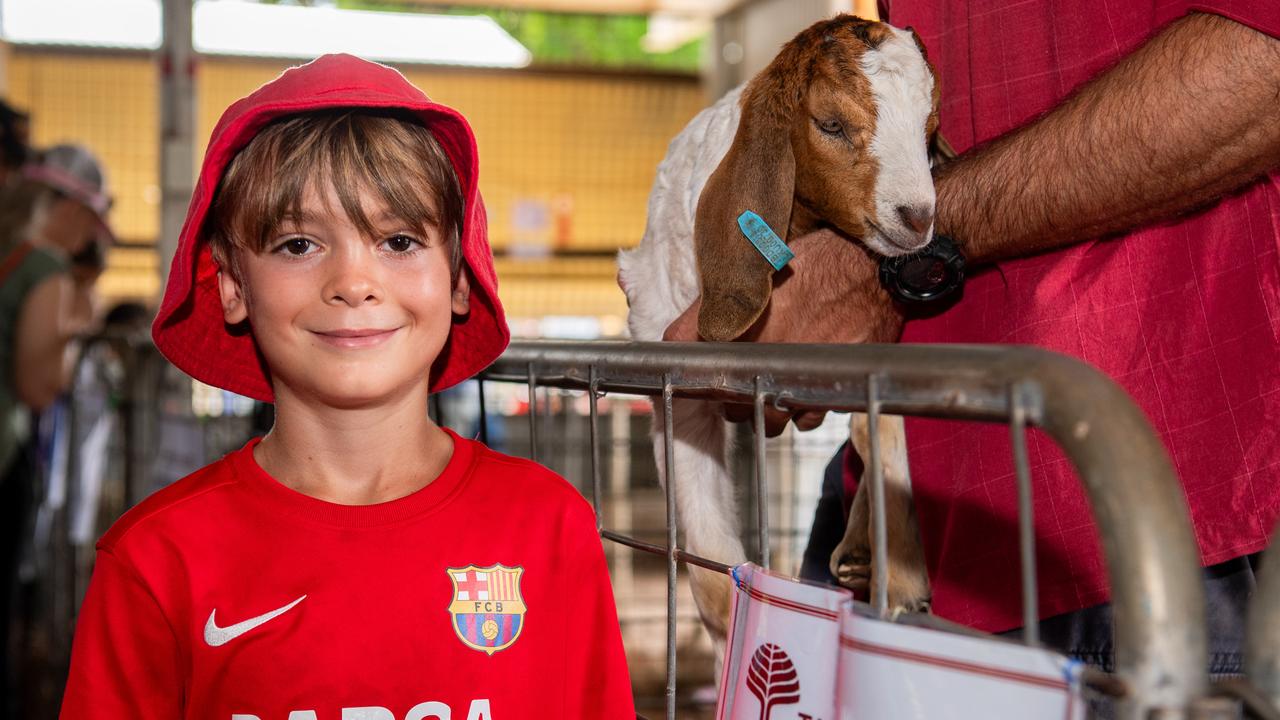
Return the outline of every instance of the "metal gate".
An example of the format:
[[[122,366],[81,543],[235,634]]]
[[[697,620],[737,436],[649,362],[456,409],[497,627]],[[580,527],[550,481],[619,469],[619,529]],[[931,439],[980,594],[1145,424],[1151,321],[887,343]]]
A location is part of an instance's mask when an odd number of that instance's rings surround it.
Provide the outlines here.
[[[1037,591],[1031,504],[1032,487],[1024,433],[1029,425],[1042,429],[1063,449],[1083,482],[1097,522],[1109,570],[1115,615],[1116,675],[1092,674],[1093,683],[1115,696],[1121,718],[1230,717],[1235,705],[1211,695],[1206,669],[1205,602],[1196,547],[1180,487],[1162,444],[1138,408],[1117,385],[1083,362],[1038,349],[952,346],[848,346],[518,341],[480,379],[484,380],[528,384],[531,456],[538,458],[539,436],[536,390],[545,387],[586,391],[590,402],[591,488],[598,519],[603,517],[597,402],[610,392],[647,395],[664,404],[666,447],[666,545],[658,545],[600,526],[602,537],[642,551],[664,555],[667,563],[666,717],[675,718],[676,678],[676,569],[679,561],[726,573],[730,566],[688,553],[677,545],[673,484],[688,480],[672,476],[672,399],[676,396],[754,405],[754,492],[761,565],[767,565],[769,540],[764,453],[763,412],[766,404],[790,410],[867,411],[874,429],[880,413],[953,418],[1009,424],[1018,486],[1025,642],[1036,645]],[[885,587],[886,557],[881,461],[872,445],[873,526],[879,587]],[[917,618],[911,620],[945,628],[945,623]],[[884,596],[874,599],[878,610],[884,608]],[[1273,657],[1280,643],[1268,646]]]
[[[24,718],[56,718],[70,660],[72,634],[93,566],[95,541],[123,512],[153,492],[244,444],[253,431],[255,406],[251,400],[199,384],[168,363],[141,331],[104,333],[82,340],[70,390],[42,421],[52,439],[43,453],[40,495],[28,539],[22,597],[16,623],[20,640],[15,663],[23,668],[16,679]]]
[[[724,573],[730,568],[713,558],[696,557],[677,546],[672,484],[689,480],[671,476],[671,401],[676,397],[747,403],[754,407],[752,507],[756,509],[758,561],[768,563],[770,540],[765,436],[759,431],[765,407],[868,412],[874,423],[881,413],[953,418],[1008,424],[1019,492],[1025,642],[1035,644],[1036,589],[1031,508],[1031,482],[1025,435],[1028,426],[1044,430],[1065,452],[1083,482],[1100,529],[1113,591],[1116,631],[1116,674],[1086,674],[1089,683],[1116,697],[1121,718],[1236,718],[1235,698],[1243,699],[1256,718],[1280,717],[1280,573],[1263,573],[1251,612],[1246,665],[1258,688],[1240,679],[1210,686],[1206,671],[1205,605],[1197,552],[1178,483],[1164,449],[1139,410],[1117,385],[1090,367],[1064,356],[1034,349],[950,346],[847,346],[518,341],[481,377],[479,433],[486,434],[485,382],[527,384],[529,451],[535,458],[557,438],[546,438],[535,397],[540,387],[584,392],[589,409],[589,459],[577,474],[588,473],[602,538],[666,559],[666,717],[676,717],[676,571],[679,561]],[[230,407],[240,400],[216,392],[204,398],[143,339],[102,337],[85,346],[103,349],[114,340],[124,371],[110,382],[119,435],[108,451],[119,465],[106,475],[116,500],[98,507],[99,528],[150,490],[151,468],[170,443],[156,432],[187,423],[213,458],[244,441],[251,430],[250,407]],[[645,540],[604,525],[598,402],[609,394],[646,395],[667,406],[665,432],[668,437],[665,544]],[[89,564],[89,547],[66,540],[69,501],[53,518],[54,534],[46,558],[46,619],[54,665],[62,665]],[[75,501],[80,456],[72,452],[67,464],[68,500]],[[68,412],[71,438],[88,418],[73,405]],[[909,616],[901,621],[948,629],[955,627],[927,616]],[[876,537],[884,538],[883,504],[876,502],[872,520]],[[872,457],[873,489],[882,486],[879,459]],[[876,566],[883,573],[884,542],[880,542]]]

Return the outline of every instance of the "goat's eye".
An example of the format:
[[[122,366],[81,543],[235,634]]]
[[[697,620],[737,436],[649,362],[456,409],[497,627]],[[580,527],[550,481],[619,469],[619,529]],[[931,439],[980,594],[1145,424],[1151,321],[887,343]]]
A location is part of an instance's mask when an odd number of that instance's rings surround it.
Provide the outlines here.
[[[816,121],[820,130],[827,135],[839,137],[844,134],[844,128],[840,121],[832,119],[833,120]]]

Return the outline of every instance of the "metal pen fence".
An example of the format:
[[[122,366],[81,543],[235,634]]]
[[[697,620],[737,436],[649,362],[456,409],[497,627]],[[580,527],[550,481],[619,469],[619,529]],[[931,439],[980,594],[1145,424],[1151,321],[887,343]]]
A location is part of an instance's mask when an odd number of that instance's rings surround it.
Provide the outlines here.
[[[464,418],[483,439],[554,465],[592,496],[602,537],[662,561],[666,609],[652,620],[665,623],[665,716],[675,718],[678,661],[677,621],[695,622],[687,602],[677,600],[677,573],[680,562],[727,573],[729,565],[683,551],[678,542],[672,484],[692,480],[673,476],[671,465],[672,412],[664,413],[669,481],[661,496],[663,527],[655,535],[622,523],[615,507],[637,493],[635,482],[618,483],[616,473],[649,464],[631,461],[645,444],[633,441],[632,421],[648,419],[626,407],[632,397],[651,397],[669,407],[674,398],[745,403],[754,408],[749,494],[740,510],[754,516],[754,550],[761,565],[779,557],[777,542],[790,546],[803,527],[779,527],[770,510],[793,486],[773,493],[762,420],[764,407],[868,412],[873,427],[882,412],[1008,423],[1019,490],[1026,642],[1035,644],[1036,589],[1026,429],[1037,426],[1062,446],[1085,486],[1102,534],[1115,605],[1116,674],[1088,678],[1116,698],[1122,718],[1234,718],[1226,693],[1245,698],[1255,717],[1275,718],[1280,686],[1280,578],[1263,572],[1252,614],[1246,667],[1255,682],[1210,686],[1205,670],[1204,600],[1197,553],[1179,487],[1165,452],[1144,417],[1119,387],[1088,366],[1060,355],[1024,348],[893,346],[783,346],[600,342],[518,341],[479,379],[478,413],[466,419],[450,408],[450,395],[433,401],[433,414],[458,428]],[[66,416],[71,447],[82,448],[96,417],[111,416],[116,424],[108,447],[87,543],[69,531],[85,490],[86,458],[72,452],[65,467],[65,493],[49,520],[53,530],[35,561],[42,571],[35,603],[51,668],[64,671],[76,609],[91,567],[92,541],[123,510],[156,488],[233,449],[266,423],[255,421],[252,402],[193,383],[166,363],[142,336],[103,336],[87,341]],[[555,425],[537,392],[547,388],[577,394],[570,402],[586,401],[586,444],[573,441],[582,425]],[[884,539],[882,474],[877,456],[871,458],[875,537]],[[953,630],[958,628],[926,616],[904,616],[897,621]],[[92,378],[107,402],[85,404]],[[884,588],[884,541],[880,542],[875,566]],[[511,419],[522,414],[529,434],[512,432]],[[611,424],[601,424],[601,404],[612,401]],[[630,559],[615,566],[615,586],[630,569]],[[495,436],[494,416],[506,416],[504,437]],[[524,407],[492,407],[496,399]],[[509,390],[495,394],[494,382]]]
[[[145,332],[116,332],[83,339],[68,393],[41,418],[40,487],[25,558],[18,626],[16,693],[20,695],[21,718],[57,718],[77,614],[92,571],[95,541],[123,512],[154,491],[240,446],[254,431],[254,402],[195,382],[171,365],[155,350]]]
[[[1030,425],[1042,429],[1064,450],[1082,480],[1100,529],[1112,586],[1115,615],[1116,674],[1101,683],[1116,697],[1120,718],[1229,717],[1233,706],[1210,695],[1206,671],[1205,602],[1196,548],[1181,491],[1165,451],[1143,415],[1119,387],[1092,368],[1062,355],[1026,348],[895,346],[789,346],[518,341],[481,378],[485,380],[527,384],[531,409],[535,409],[538,386],[587,391],[591,406],[591,487],[598,518],[603,516],[596,403],[603,394],[617,392],[650,396],[663,402],[666,445],[666,545],[644,541],[601,525],[602,538],[667,558],[666,718],[676,717],[676,574],[678,561],[721,572],[731,570],[727,564],[687,553],[677,543],[673,484],[691,479],[673,477],[671,404],[674,396],[753,405],[754,411],[753,447],[759,562],[767,566],[769,551],[767,485],[764,458],[763,409],[766,403],[789,410],[833,410],[866,412],[870,417],[872,439],[881,412],[1009,423],[1019,492],[1022,589],[1027,643],[1036,644],[1037,597],[1031,507],[1032,488],[1024,434]],[[887,574],[882,469],[876,446],[870,458],[877,585],[884,589]],[[537,412],[529,412],[531,457],[538,458],[539,433]],[[882,593],[872,601],[883,612],[886,599]],[[919,617],[912,622],[945,626]]]

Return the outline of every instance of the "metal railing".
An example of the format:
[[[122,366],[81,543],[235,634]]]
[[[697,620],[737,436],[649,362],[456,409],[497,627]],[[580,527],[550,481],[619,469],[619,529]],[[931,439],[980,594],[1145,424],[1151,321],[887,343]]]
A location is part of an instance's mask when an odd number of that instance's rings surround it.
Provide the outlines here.
[[[598,519],[603,518],[596,403],[601,394],[615,392],[659,398],[664,407],[667,540],[665,548],[600,526],[602,538],[667,557],[667,619],[666,716],[675,718],[676,680],[675,626],[677,562],[728,573],[729,565],[691,554],[677,546],[673,485],[689,480],[673,476],[671,399],[678,396],[754,406],[755,491],[762,565],[768,557],[767,482],[764,463],[763,410],[766,403],[787,410],[828,410],[868,412],[873,439],[880,413],[952,418],[1009,423],[1018,482],[1025,642],[1036,643],[1037,599],[1031,509],[1031,481],[1024,434],[1030,425],[1042,429],[1063,449],[1083,482],[1100,531],[1110,577],[1115,617],[1116,673],[1107,683],[1121,718],[1219,718],[1223,704],[1210,697],[1206,670],[1205,601],[1196,548],[1181,489],[1162,444],[1138,408],[1116,384],[1080,361],[1038,349],[955,346],[860,345],[853,346],[517,341],[480,378],[484,380],[529,384],[529,429],[533,459],[538,453],[537,387],[586,390],[591,402],[591,488]],[[872,450],[873,533],[877,540],[877,586],[886,587],[883,473],[877,447]],[[916,617],[911,622],[946,626]],[[883,593],[873,601],[883,610]]]
[[[21,681],[23,718],[56,717],[69,660],[74,626],[92,571],[95,541],[119,515],[162,485],[175,481],[243,443],[250,435],[252,420],[248,415],[193,407],[193,381],[168,363],[156,350],[144,331],[133,333],[112,332],[83,338],[58,430],[66,439],[55,442],[44,482],[49,483],[40,501],[32,540],[30,598],[23,605],[19,664],[26,669]],[[102,450],[96,458],[101,485],[85,481],[90,471],[81,455],[96,425],[106,417],[112,422],[105,441],[91,446]],[[51,478],[60,454],[66,460],[56,482]],[[97,498],[85,497],[87,487],[98,487]]]
[[[1116,675],[1090,679],[1118,698],[1119,718],[1232,718],[1220,695],[1241,697],[1258,718],[1280,718],[1280,575],[1263,572],[1251,611],[1245,668],[1258,689],[1247,683],[1210,688],[1205,669],[1204,599],[1197,553],[1180,488],[1163,447],[1141,413],[1118,386],[1088,366],[1064,356],[1032,349],[949,346],[784,346],[598,342],[518,341],[481,377],[480,418],[484,418],[484,380],[529,384],[530,453],[536,458],[539,451],[537,388],[586,391],[589,400],[590,486],[602,538],[666,558],[667,579],[666,713],[674,718],[676,693],[675,593],[678,562],[727,573],[729,565],[688,553],[677,545],[673,485],[689,479],[674,477],[671,466],[672,398],[745,403],[754,409],[753,476],[760,562],[768,562],[770,532],[762,413],[766,407],[869,412],[873,426],[881,413],[955,418],[1009,424],[1019,495],[1025,640],[1033,644],[1037,601],[1031,516],[1031,482],[1025,436],[1027,427],[1039,427],[1062,447],[1084,484],[1102,536],[1113,592],[1116,640]],[[604,525],[601,455],[597,402],[609,393],[650,396],[667,406],[663,429],[667,436],[666,543],[647,542]],[[186,379],[167,365],[143,338],[121,345],[126,371],[118,386],[123,468],[117,477],[126,505],[138,501],[151,487],[150,467],[164,448],[157,435],[166,399]],[[69,648],[70,629],[87,574],[90,549],[58,539],[50,549],[54,592],[46,611],[53,615],[54,648]],[[234,427],[207,418],[198,420],[211,445],[242,442],[248,420],[237,418]],[[875,537],[884,538],[880,462],[871,457]],[[903,616],[899,622],[958,629],[928,616]],[[112,338],[95,338],[85,348],[101,347]],[[81,471],[71,460],[68,478]],[[72,407],[70,425],[80,422]],[[229,448],[209,446],[216,455]],[[886,571],[881,556],[876,572]]]

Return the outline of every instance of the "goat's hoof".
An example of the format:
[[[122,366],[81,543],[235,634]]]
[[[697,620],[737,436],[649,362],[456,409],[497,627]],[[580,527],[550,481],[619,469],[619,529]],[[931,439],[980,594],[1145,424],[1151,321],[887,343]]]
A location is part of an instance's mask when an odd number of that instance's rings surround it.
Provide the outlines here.
[[[925,599],[912,601],[903,605],[891,605],[890,614],[890,620],[897,621],[902,615],[909,614],[929,614],[931,610],[931,599]]]
[[[896,603],[891,602],[890,607],[891,617],[896,620],[900,615],[913,613],[924,614],[928,614],[931,609],[931,597],[902,600]]]
[[[856,592],[864,592],[869,589],[872,571],[870,557],[854,552],[842,552],[838,549],[831,559],[831,571],[839,584]]]
[[[931,593],[927,577],[923,573],[897,572],[892,575],[888,583],[888,602],[890,611],[896,616],[905,613],[929,613],[931,606]]]

